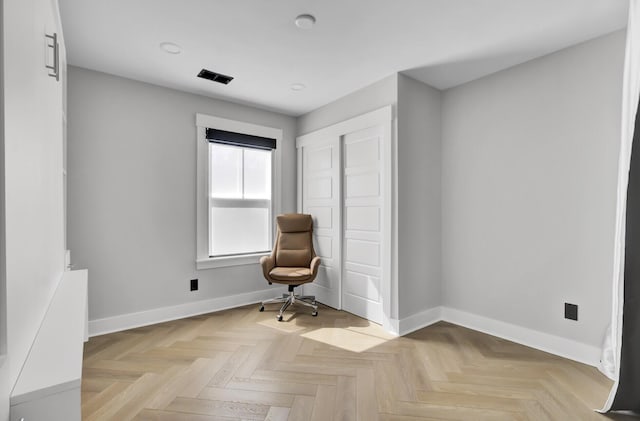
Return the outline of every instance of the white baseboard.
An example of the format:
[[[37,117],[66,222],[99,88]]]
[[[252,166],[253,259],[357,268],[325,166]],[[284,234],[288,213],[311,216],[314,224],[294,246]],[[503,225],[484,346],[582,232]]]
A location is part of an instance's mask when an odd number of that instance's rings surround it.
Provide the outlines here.
[[[495,336],[530,347],[592,366],[598,367],[600,363],[601,350],[597,347],[572,340],[508,323],[451,308],[442,307],[442,320],[458,325]]]
[[[89,337],[150,325],[183,318],[241,306],[258,302],[272,298],[279,293],[273,289],[266,289],[259,291],[193,302],[173,306],[154,309],[140,312],[125,314],[106,318],[91,320],[89,322]]]
[[[444,321],[465,327],[527,346],[556,355],[593,366],[598,368],[601,351],[598,347],[478,315],[447,307],[435,307],[402,319],[387,319],[382,325],[393,334],[405,335],[440,321]],[[184,304],[89,321],[89,337],[95,336],[178,319],[246,305],[273,298],[277,293],[272,288],[253,292],[193,302]]]
[[[431,325],[442,320],[442,307],[439,306],[434,308],[423,311],[399,320],[398,325],[398,331],[399,335],[403,336],[412,332]]]

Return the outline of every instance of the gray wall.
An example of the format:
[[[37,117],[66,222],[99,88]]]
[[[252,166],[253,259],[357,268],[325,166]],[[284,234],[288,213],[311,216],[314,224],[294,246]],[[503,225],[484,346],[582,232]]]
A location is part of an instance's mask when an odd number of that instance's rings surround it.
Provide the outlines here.
[[[299,116],[297,120],[297,136],[302,135],[383,107],[389,105],[395,105],[397,98],[397,73],[364,88],[343,97],[322,107],[303,115]]]
[[[397,146],[398,150],[398,210],[399,214],[398,227],[398,274],[399,318],[402,319],[430,308],[441,306],[441,127],[441,91],[401,74],[398,77],[398,126],[397,130],[398,136]]]
[[[617,32],[446,91],[443,96],[442,211],[444,305],[450,307],[586,343],[599,347],[610,318],[612,254],[624,41],[624,32]],[[563,319],[563,304],[566,300],[580,306],[578,323]]]
[[[203,113],[283,129],[282,160],[282,212],[295,210],[296,172],[294,118],[245,106],[177,91],[79,68],[69,67],[68,118],[68,241],[74,267],[89,269],[89,307],[91,320],[201,300],[221,297],[265,289],[267,285],[257,265],[239,266],[199,271],[195,270],[196,246],[196,138],[195,113]],[[200,280],[199,292],[189,292],[189,281],[192,277]]]

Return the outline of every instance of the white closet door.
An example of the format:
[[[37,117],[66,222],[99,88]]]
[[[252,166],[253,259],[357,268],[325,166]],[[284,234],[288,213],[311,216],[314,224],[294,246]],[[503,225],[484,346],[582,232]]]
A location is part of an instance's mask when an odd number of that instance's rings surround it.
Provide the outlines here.
[[[344,196],[343,221],[343,250],[342,303],[343,309],[357,315],[377,323],[383,323],[382,285],[380,280],[384,277],[383,250],[383,217],[384,196],[382,155],[384,134],[382,126],[376,126],[348,134],[343,136],[343,159],[344,165],[343,192]]]
[[[312,214],[314,221],[314,246],[316,253],[321,259],[321,264],[318,275],[314,282],[304,286],[305,295],[315,295],[317,301],[335,308],[341,309],[340,294],[341,253],[340,247],[341,229],[340,203],[341,195],[340,170],[340,138],[336,136],[319,139],[311,145],[307,145],[301,148],[302,170],[302,212]]]

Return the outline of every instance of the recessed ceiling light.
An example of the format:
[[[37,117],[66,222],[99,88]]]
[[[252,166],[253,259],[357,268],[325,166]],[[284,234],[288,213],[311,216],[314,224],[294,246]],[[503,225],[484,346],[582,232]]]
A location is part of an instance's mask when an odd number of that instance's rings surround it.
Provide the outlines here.
[[[181,47],[178,45],[174,43],[170,42],[163,42],[160,44],[160,48],[164,51],[170,54],[180,54],[181,52]]]
[[[295,91],[300,91],[306,88],[307,87],[303,84],[299,83],[295,83],[291,85],[290,88]]]
[[[295,24],[298,28],[303,29],[311,29],[314,25],[316,21],[315,17],[313,15],[307,14],[304,14],[297,16],[295,20]]]

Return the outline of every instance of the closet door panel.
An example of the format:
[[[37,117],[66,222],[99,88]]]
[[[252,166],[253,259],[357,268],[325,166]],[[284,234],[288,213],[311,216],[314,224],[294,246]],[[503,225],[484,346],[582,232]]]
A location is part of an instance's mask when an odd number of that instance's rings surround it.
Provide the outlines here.
[[[340,169],[340,137],[328,137],[302,147],[301,159],[302,177],[302,212],[312,214],[314,222],[314,246],[316,253],[321,259],[321,264],[316,281],[304,286],[304,293],[308,295],[315,295],[317,301],[335,308],[340,308],[341,304],[340,285],[341,263],[340,238],[341,227],[340,202],[341,198]]]
[[[355,296],[361,296],[372,301],[378,301],[381,299],[380,292],[380,279],[374,276],[364,274],[359,272],[355,272],[345,269],[345,293]]]
[[[383,138],[383,127],[375,126],[344,135],[342,140],[344,157],[343,180],[344,185],[343,208],[344,220],[343,245],[343,277],[342,296],[343,308],[348,311],[377,323],[382,323],[383,313],[380,285],[382,274],[382,242],[383,236],[380,216],[383,205],[382,166],[381,154]]]
[[[346,209],[345,222],[345,229],[350,230],[354,230],[370,232],[377,232],[381,229],[380,220],[380,211],[378,207],[372,206],[354,206]]]

